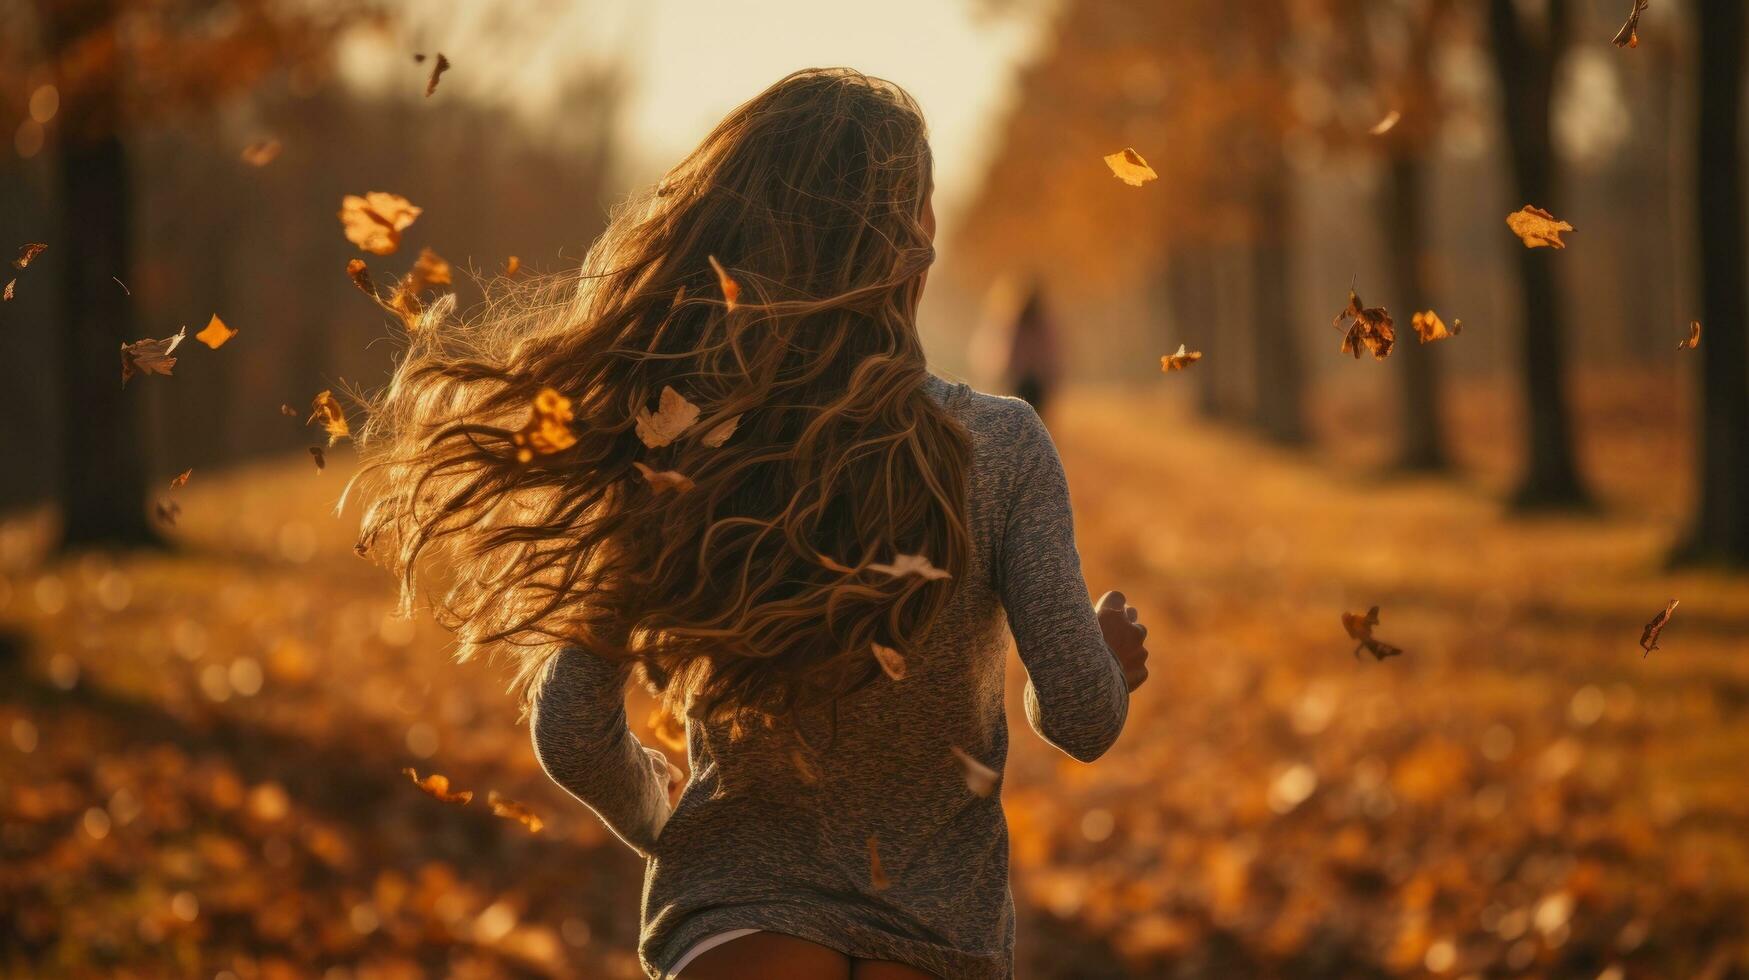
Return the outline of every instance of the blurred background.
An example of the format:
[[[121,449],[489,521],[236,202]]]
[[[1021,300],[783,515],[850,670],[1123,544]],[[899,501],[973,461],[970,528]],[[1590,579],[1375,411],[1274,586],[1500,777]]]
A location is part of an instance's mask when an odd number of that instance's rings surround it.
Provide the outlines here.
[[[0,0],[0,328],[12,362],[0,409],[0,975],[197,977],[634,976],[640,865],[580,807],[543,779],[495,668],[454,662],[430,617],[398,618],[387,576],[351,553],[358,514],[333,514],[353,457],[304,424],[315,394],[365,392],[384,381],[399,324],[347,281],[351,258],[391,286],[426,248],[448,261],[464,309],[498,278],[572,267],[627,194],[656,180],[728,110],[794,68],[844,63],[907,86],[930,116],[942,232],[920,322],[936,371],[1039,403],[1068,466],[1089,587],[1123,589],[1152,624],[1156,667],[1114,752],[1085,768],[1018,730],[1005,777],[1023,977],[1749,977],[1749,302],[1743,219],[1744,7],[1733,0],[1651,0],[1595,0],[891,0],[881,3],[487,0]],[[423,210],[392,254],[362,254],[335,218],[344,194],[399,193]],[[117,345],[200,330],[215,314],[238,333],[217,349],[186,339],[172,375],[118,380]],[[1331,322],[1352,291],[1395,317],[1398,344],[1387,360],[1348,357]],[[1530,204],[1572,224],[1564,249],[1524,247],[1503,219]],[[1390,660],[1358,652],[1341,618],[1375,606]],[[464,806],[422,795],[405,766],[478,794]],[[683,761],[684,749],[634,695],[633,727]],[[1131,187],[1101,160],[1128,147],[1159,177]],[[1430,309],[1461,333],[1423,345],[1409,319]],[[493,813],[493,791],[540,816],[539,832]],[[1650,652],[1642,628],[1673,599],[1682,600]],[[1159,360],[1183,344],[1203,358],[1168,374]]]

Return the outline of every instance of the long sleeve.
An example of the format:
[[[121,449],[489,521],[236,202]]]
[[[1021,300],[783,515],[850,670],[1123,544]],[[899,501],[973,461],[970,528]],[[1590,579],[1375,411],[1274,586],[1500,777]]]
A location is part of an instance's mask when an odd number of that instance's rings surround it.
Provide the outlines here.
[[[1029,723],[1042,738],[1083,763],[1097,759],[1115,742],[1127,718],[1128,693],[1120,665],[1106,643],[1088,595],[1076,546],[1067,482],[1053,442],[1035,411],[1021,404],[1012,454],[1016,467],[998,559],[998,589],[1021,658],[1029,678],[1025,692],[1025,709]]]
[[[613,832],[639,853],[648,857],[669,816],[669,762],[660,750],[642,745],[630,731],[625,715],[623,679],[616,665],[579,649],[564,649],[549,664],[534,702],[530,728],[536,756],[549,777],[596,813]]]

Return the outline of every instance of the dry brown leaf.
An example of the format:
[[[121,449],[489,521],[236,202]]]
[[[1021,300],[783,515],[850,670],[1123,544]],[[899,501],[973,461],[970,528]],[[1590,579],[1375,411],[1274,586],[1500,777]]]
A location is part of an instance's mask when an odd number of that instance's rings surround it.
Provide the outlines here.
[[[1157,178],[1157,174],[1133,148],[1126,147],[1122,151],[1107,155],[1103,158],[1114,175],[1127,184],[1138,187]]]
[[[975,758],[958,746],[950,746],[950,750],[961,766],[969,791],[980,797],[988,797],[994,790],[1000,777],[999,773]]]
[[[256,167],[263,167],[274,161],[282,150],[282,143],[277,138],[267,138],[252,142],[244,148],[241,154],[241,159],[250,165]]]
[[[737,429],[741,416],[737,414],[713,427],[702,436],[700,441],[705,446],[711,448],[720,448],[734,433]]]
[[[692,490],[696,484],[684,474],[674,470],[658,471],[640,461],[634,461],[633,465],[656,493],[662,493],[671,490],[682,493]]]
[[[1384,307],[1366,308],[1355,291],[1351,288],[1347,306],[1333,318],[1333,327],[1345,331],[1341,351],[1359,358],[1363,349],[1371,353],[1375,359],[1381,361],[1388,357],[1394,346],[1394,321]],[[1349,326],[1343,327],[1345,319]]]
[[[154,504],[154,513],[158,520],[168,526],[174,526],[181,511],[180,504],[175,501],[161,498]]]
[[[736,308],[740,293],[740,284],[728,274],[725,268],[714,255],[709,255],[708,261],[718,277],[720,287],[724,297],[725,306],[728,311],[732,311]]]
[[[1434,342],[1461,334],[1462,320],[1455,320],[1449,329],[1434,310],[1412,313],[1411,325],[1422,344]]]
[[[1657,642],[1660,633],[1667,625],[1674,611],[1680,603],[1679,599],[1671,598],[1662,610],[1644,627],[1640,641],[1643,651],[1643,660],[1652,651],[1660,648]]]
[[[407,278],[408,287],[417,293],[437,286],[447,286],[452,284],[452,268],[449,262],[427,247],[422,249]]]
[[[1194,352],[1187,351],[1186,347],[1183,343],[1174,354],[1161,356],[1161,369],[1164,374],[1176,370],[1184,370],[1190,365],[1200,360],[1203,356],[1200,351]]]
[[[361,259],[354,258],[349,260],[346,271],[349,278],[358,289],[374,299],[378,299],[377,292],[369,272],[367,264]]]
[[[1375,136],[1383,135],[1391,130],[1400,122],[1402,115],[1399,110],[1392,109],[1369,129],[1369,134]]]
[[[192,467],[177,475],[170,483],[170,489],[174,490],[184,487],[189,480],[192,474]]]
[[[209,321],[208,325],[195,335],[195,339],[215,350],[219,348],[235,336],[239,332],[228,327],[215,313]]]
[[[380,255],[392,254],[398,249],[403,231],[417,220],[423,209],[411,204],[406,198],[387,192],[370,192],[363,196],[344,195],[339,215],[346,238],[364,251]]]
[[[1353,655],[1358,659],[1363,649],[1373,654],[1376,660],[1382,660],[1388,657],[1401,655],[1403,651],[1399,648],[1375,639],[1372,635],[1372,630],[1379,622],[1379,607],[1373,605],[1365,615],[1343,613],[1341,619],[1345,630],[1351,638],[1358,642]]]
[[[312,400],[312,413],[305,424],[310,425],[320,420],[329,436],[329,444],[330,448],[341,438],[349,435],[349,428],[342,406],[330,390],[323,390]]]
[[[653,413],[646,409],[638,411],[635,428],[638,437],[648,448],[659,448],[670,444],[696,422],[701,410],[670,386],[665,386],[660,394],[657,410]]]
[[[1693,350],[1697,348],[1701,338],[1702,328],[1699,321],[1691,321],[1688,337],[1679,342],[1677,350]]]
[[[445,775],[434,773],[421,780],[415,769],[409,767],[401,769],[422,791],[442,802],[464,805],[470,802],[474,795],[472,791],[451,791],[449,778]]]
[[[530,419],[521,430],[512,435],[512,443],[517,446],[516,459],[523,463],[531,462],[535,455],[550,455],[574,446],[577,440],[570,426],[573,416],[572,401],[553,388],[545,387],[533,400]]]
[[[13,262],[14,267],[20,270],[26,269],[34,259],[49,247],[44,243],[26,243],[20,247],[19,254]]]
[[[1576,230],[1569,223],[1555,218],[1550,212],[1528,205],[1522,209],[1507,216],[1506,221],[1509,227],[1523,242],[1527,248],[1548,247],[1564,249],[1565,245],[1560,236],[1562,232]]]
[[[870,835],[867,840],[870,870],[870,883],[872,888],[877,891],[882,891],[890,887],[891,882],[883,868],[879,856],[877,835]]]
[[[528,807],[501,794],[494,789],[488,792],[488,803],[494,815],[519,822],[524,825],[531,834],[537,833],[544,827],[544,821]]]
[[[442,53],[438,52],[426,85],[425,94],[427,98],[434,94],[441,77],[450,67],[450,62]]]
[[[325,470],[326,461],[324,448],[320,446],[312,446],[307,448],[312,457],[317,470],[319,473]]]
[[[131,344],[122,344],[120,348],[122,367],[122,382],[124,386],[137,373],[170,376],[177,360],[172,354],[186,336],[187,330],[183,326],[175,336],[161,339],[144,339]]]
[[[1649,5],[1650,0],[1633,0],[1633,6],[1624,24],[1611,41],[1616,47],[1638,48],[1637,29],[1642,15]]]
[[[2,293],[0,291],[0,301],[10,301],[14,298],[17,280],[15,278],[7,282]]]
[[[871,649],[881,668],[889,678],[895,681],[901,681],[905,679],[908,673],[908,665],[905,657],[899,650],[877,643],[871,643]]]
[[[892,564],[873,563],[867,566],[869,570],[883,573],[894,578],[902,577],[906,575],[916,575],[928,580],[938,580],[950,578],[950,573],[935,567],[925,556],[908,554],[897,554]]]

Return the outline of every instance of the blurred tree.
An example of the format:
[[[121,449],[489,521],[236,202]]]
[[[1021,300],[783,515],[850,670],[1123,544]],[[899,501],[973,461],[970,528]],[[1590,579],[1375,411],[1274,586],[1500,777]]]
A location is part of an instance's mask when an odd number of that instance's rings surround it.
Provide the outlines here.
[[[120,387],[118,347],[145,335],[131,299],[111,278],[127,281],[134,266],[135,197],[130,130],[142,120],[170,113],[207,108],[281,64],[316,58],[341,25],[338,15],[325,16],[316,4],[297,5],[261,0],[32,0],[39,37],[32,48],[24,39],[25,12],[12,2],[2,12],[9,29],[4,53],[19,76],[48,78],[60,98],[52,151],[61,207],[60,231],[53,239],[63,323],[59,378],[64,450],[59,492],[64,547],[153,544],[159,539],[145,511],[147,464],[140,416],[149,380]],[[354,5],[348,16],[358,18],[364,10]]]
[[[1749,300],[1743,277],[1749,257],[1743,225],[1745,201],[1741,121],[1743,109],[1745,8],[1739,0],[1695,0],[1698,67],[1695,162],[1695,190],[1704,334],[1701,348],[1701,414],[1699,438],[1698,511],[1694,528],[1679,557],[1749,566]]]
[[[1560,214],[1560,188],[1552,143],[1551,110],[1555,71],[1570,43],[1571,0],[1542,0],[1534,5],[1512,0],[1489,0],[1488,14],[1515,200],[1508,211],[1529,204]],[[1575,460],[1566,386],[1564,309],[1555,277],[1556,251],[1512,246],[1518,260],[1522,302],[1522,366],[1529,423],[1525,472],[1513,503],[1524,509],[1585,507],[1590,501]],[[1534,6],[1540,16],[1526,16],[1520,9]]]

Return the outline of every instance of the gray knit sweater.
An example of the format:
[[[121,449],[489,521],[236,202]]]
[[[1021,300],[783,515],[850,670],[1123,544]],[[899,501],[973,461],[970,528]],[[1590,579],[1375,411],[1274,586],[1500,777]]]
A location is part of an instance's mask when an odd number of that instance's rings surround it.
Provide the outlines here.
[[[1028,676],[1025,709],[1033,730],[1074,758],[1090,763],[1115,741],[1127,717],[1128,697],[1120,667],[1104,642],[1081,573],[1064,473],[1050,437],[1031,406],[930,377],[926,387],[969,431],[974,449],[969,498],[973,552],[953,599],[913,657],[904,681],[882,677],[841,701],[835,738],[811,760],[811,782],[792,762],[793,737],[754,731],[731,743],[727,731],[693,721],[688,730],[691,780],[671,814],[666,797],[668,766],[660,751],[641,745],[627,727],[620,676],[611,664],[569,649],[548,668],[531,724],[536,753],[551,778],[595,811],[616,834],[648,859],[643,899],[642,963],[657,978],[694,944],[718,932],[749,928],[789,934],[862,958],[898,961],[953,980],[1010,976],[1014,933],[1006,825],[997,794],[982,798],[969,790],[954,745],[1000,773],[1006,759],[1004,613]],[[886,887],[878,887],[871,870],[869,838],[876,840]]]

